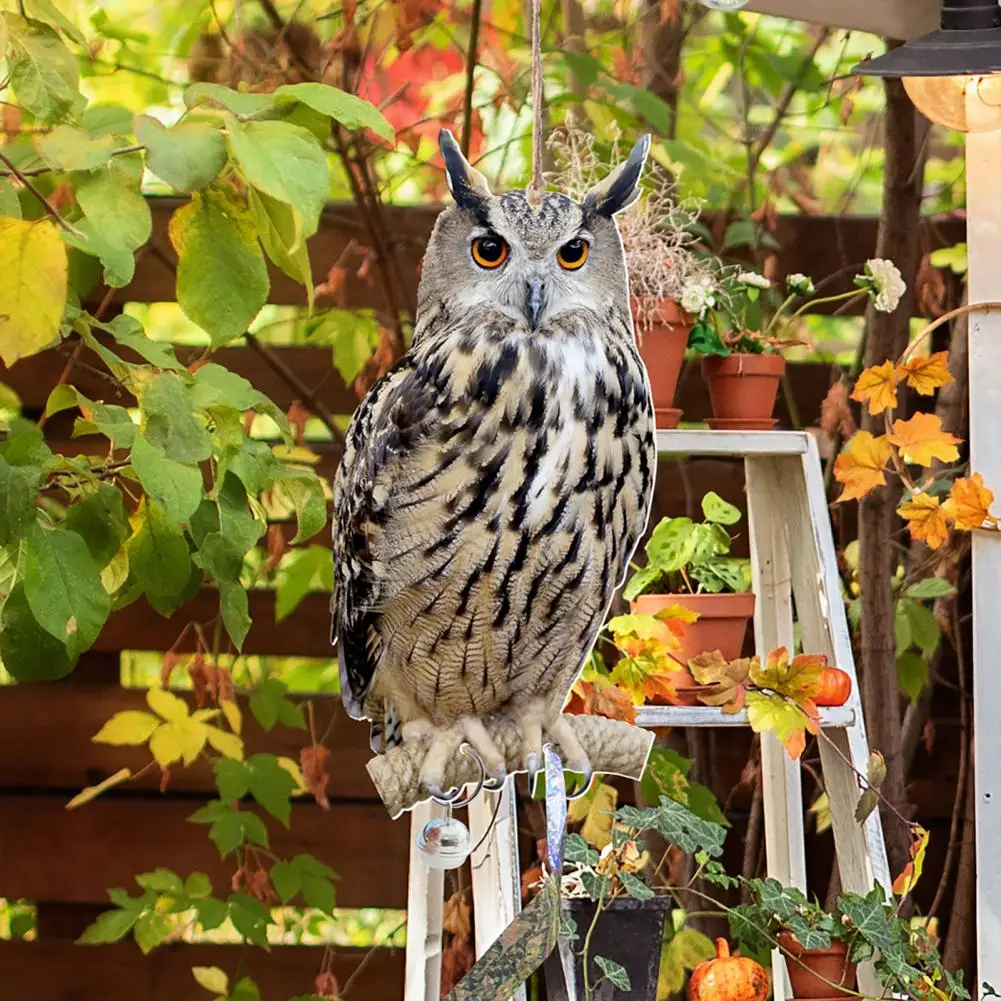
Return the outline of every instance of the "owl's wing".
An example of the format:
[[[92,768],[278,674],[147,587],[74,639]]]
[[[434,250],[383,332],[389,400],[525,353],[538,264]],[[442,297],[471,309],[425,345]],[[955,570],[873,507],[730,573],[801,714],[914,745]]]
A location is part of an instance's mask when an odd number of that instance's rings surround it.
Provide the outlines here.
[[[406,482],[406,471],[427,443],[437,404],[436,388],[406,356],[373,387],[355,414],[348,434],[345,452],[334,483],[334,557],[333,634],[337,642],[342,701],[351,716],[362,718],[364,699],[370,688],[381,657],[381,641],[377,626],[380,607],[394,589],[377,544],[387,515],[386,483]]]

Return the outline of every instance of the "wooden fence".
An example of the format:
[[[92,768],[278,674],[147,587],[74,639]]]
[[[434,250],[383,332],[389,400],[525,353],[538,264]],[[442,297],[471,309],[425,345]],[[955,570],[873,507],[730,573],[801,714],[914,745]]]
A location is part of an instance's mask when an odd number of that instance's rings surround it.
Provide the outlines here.
[[[258,980],[266,1000],[310,993],[321,962],[317,947],[279,946],[268,953],[238,946],[171,945],[143,957],[133,944],[77,948],[72,941],[106,903],[107,887],[133,887],[133,875],[163,865],[183,875],[198,869],[210,875],[218,891],[229,885],[233,867],[220,862],[204,828],[185,822],[213,788],[205,769],[176,770],[164,795],[153,772],[77,811],[63,809],[73,794],[124,767],[144,764],[140,753],[90,743],[90,739],[117,710],[141,707],[143,694],[120,686],[119,653],[124,650],[164,651],[173,646],[185,623],[215,617],[218,598],[207,588],[168,620],[140,602],[114,615],[76,673],[64,682],[0,689],[0,895],[38,904],[36,941],[0,943],[0,996],[11,1001],[205,1001],[206,993],[191,977],[190,966],[242,967]],[[275,851],[282,856],[307,851],[338,870],[337,906],[403,908],[406,903],[409,824],[389,820],[366,775],[367,727],[340,717],[331,731],[330,811],[309,803],[295,806],[290,831],[272,824]],[[277,366],[242,346],[218,351],[217,360],[247,378],[285,410],[298,394],[285,372],[316,393],[331,413],[350,413],[357,400],[330,367],[329,348],[274,348]],[[877,230],[875,220],[796,217],[779,221],[779,271],[804,271],[818,276],[851,269],[872,254]],[[276,624],[272,594],[256,590],[249,595],[253,625],[244,648],[249,653],[329,657],[327,595],[309,595],[291,617]],[[656,505],[664,513],[695,512],[700,497],[709,488],[740,504],[744,486],[739,462],[697,460],[662,467]],[[114,295],[117,303],[169,301],[174,297],[173,255],[164,230],[175,201],[154,198],[154,232],[149,253],[142,253],[134,282]],[[20,362],[0,376],[20,396],[27,415],[38,415],[68,362],[66,349],[56,348]],[[351,239],[366,243],[353,207],[332,206],[310,248],[319,281]],[[402,994],[402,953],[385,948],[368,961],[354,983],[350,997],[374,1001],[396,1001]],[[406,273],[414,276],[436,208],[389,209],[389,227],[403,252]],[[790,386],[803,424],[815,424],[832,375],[826,366],[793,365]],[[722,796],[737,782],[747,746],[713,736],[714,783]],[[297,757],[304,735],[279,729],[264,737],[246,714],[248,745]],[[692,421],[706,417],[709,404],[701,381],[691,367],[682,380],[679,403]],[[100,365],[84,350],[71,378],[89,397],[106,398],[108,385],[96,373]],[[57,418],[45,426],[51,446],[61,451],[77,453],[99,448],[99,440],[69,439],[69,428]],[[963,239],[961,221],[930,221],[925,234],[929,248]],[[378,289],[359,280],[347,283],[343,305],[352,308],[378,306]],[[302,291],[282,275],[272,273],[272,303],[302,303]],[[338,948],[332,970],[342,983],[363,958],[358,951]],[[923,815],[942,814],[942,789],[928,787]],[[323,473],[330,476],[338,459],[334,446],[318,445]],[[323,722],[338,710],[335,697],[321,697],[317,714]],[[733,801],[735,825],[742,826],[740,796]]]

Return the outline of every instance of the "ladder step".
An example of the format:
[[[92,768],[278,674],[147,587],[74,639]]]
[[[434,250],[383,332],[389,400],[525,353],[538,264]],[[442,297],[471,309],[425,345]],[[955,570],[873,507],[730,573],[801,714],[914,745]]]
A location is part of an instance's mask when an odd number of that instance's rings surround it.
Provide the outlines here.
[[[637,725],[648,728],[661,727],[745,727],[749,725],[746,709],[734,714],[725,714],[721,708],[710,707],[644,706],[637,708]],[[853,727],[856,717],[855,710],[849,706],[820,709],[820,719],[822,728],[839,729]]]
[[[805,455],[809,448],[810,433],[801,431],[746,431],[682,430],[657,430],[656,437],[658,453],[665,455],[709,455],[741,457],[746,456],[772,456]]]

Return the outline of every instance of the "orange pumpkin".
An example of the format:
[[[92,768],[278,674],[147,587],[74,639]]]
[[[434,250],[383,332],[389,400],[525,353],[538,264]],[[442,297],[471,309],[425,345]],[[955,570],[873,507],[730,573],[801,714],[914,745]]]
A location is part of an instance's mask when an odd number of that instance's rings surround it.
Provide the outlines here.
[[[725,939],[719,938],[716,942],[717,958],[699,964],[695,969],[688,984],[688,996],[691,1001],[765,1001],[769,993],[769,978],[762,966],[749,958],[730,955],[729,945]]]
[[[850,675],[835,667],[825,667],[821,675],[819,695],[814,699],[816,706],[829,707],[836,707],[844,705],[851,694],[852,682]]]

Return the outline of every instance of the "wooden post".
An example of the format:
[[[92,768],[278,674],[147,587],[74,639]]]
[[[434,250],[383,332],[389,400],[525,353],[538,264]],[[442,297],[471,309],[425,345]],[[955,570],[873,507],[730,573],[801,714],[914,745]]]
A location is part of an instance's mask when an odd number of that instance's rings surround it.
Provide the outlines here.
[[[996,722],[1001,703],[1001,677],[995,664],[1001,643],[1001,622],[997,610],[997,597],[1001,590],[1001,539],[995,534],[973,533],[973,627],[977,877],[978,982],[1001,983],[1001,870],[996,851],[1001,839],[1001,777],[997,766],[1001,756],[1001,731]],[[969,259],[968,290],[970,303],[1001,300],[1001,130],[967,135],[967,214]],[[971,467],[995,493],[1001,490],[1001,314],[971,314],[969,322],[970,444]],[[974,99],[967,110],[972,125],[979,110]]]
[[[440,996],[444,877],[444,870],[429,869],[419,855],[416,845],[416,838],[430,820],[445,816],[445,808],[430,800],[415,807],[411,813],[410,873],[407,914],[406,968],[404,1001],[433,1001]]]

